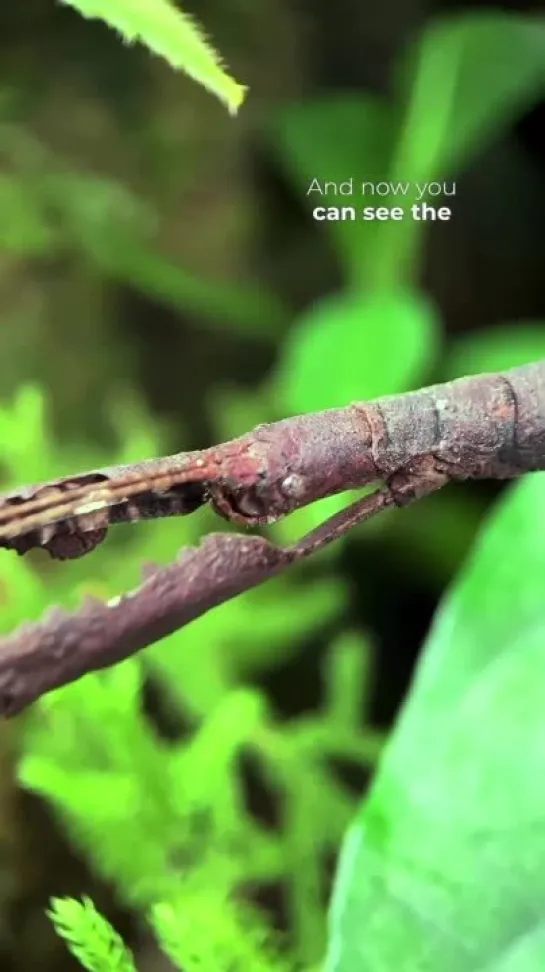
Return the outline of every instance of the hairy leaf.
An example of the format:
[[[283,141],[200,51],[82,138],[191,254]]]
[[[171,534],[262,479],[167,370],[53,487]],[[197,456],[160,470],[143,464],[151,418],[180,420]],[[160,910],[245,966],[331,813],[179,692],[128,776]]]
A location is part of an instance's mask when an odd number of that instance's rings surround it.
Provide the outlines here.
[[[220,57],[189,15],[182,12],[168,0],[59,0],[63,3],[74,8],[85,17],[103,20],[120,33],[127,42],[140,41],[176,69],[181,69],[224,102],[231,114],[236,114],[244,99],[247,89],[228,75],[222,67]]]

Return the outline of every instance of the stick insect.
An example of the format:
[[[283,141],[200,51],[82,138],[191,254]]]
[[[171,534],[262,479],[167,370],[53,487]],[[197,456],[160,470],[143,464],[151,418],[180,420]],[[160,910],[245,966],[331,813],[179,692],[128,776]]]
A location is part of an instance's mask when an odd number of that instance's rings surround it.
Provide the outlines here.
[[[188,515],[208,502],[219,515],[240,527],[261,527],[319,499],[351,489],[376,485],[376,490],[335,515],[290,548],[279,548],[260,536],[212,534],[199,548],[186,551],[172,567],[152,568],[139,589],[108,604],[93,600],[71,615],[57,610],[41,622],[20,629],[0,642],[0,713],[13,714],[44,692],[91,670],[104,667],[165,636],[210,608],[263,581],[343,535],[357,525],[389,507],[403,507],[455,481],[467,479],[513,479],[545,468],[545,365],[544,361],[502,373],[474,376],[408,393],[261,425],[243,437],[211,448],[84,473],[0,496],[0,546],[23,554],[35,547],[45,548],[53,558],[70,559],[86,555],[104,541],[111,524],[157,517]]]

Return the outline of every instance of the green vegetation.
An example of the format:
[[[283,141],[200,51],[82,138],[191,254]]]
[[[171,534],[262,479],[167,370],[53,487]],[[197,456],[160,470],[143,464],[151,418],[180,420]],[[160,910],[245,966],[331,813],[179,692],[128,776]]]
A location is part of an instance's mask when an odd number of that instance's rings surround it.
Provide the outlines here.
[[[111,670],[93,674],[42,699],[19,724],[18,781],[50,804],[71,843],[153,933],[165,954],[184,972],[282,972],[299,969],[341,972],[540,972],[545,952],[542,801],[545,542],[545,476],[536,474],[502,497],[462,568],[481,511],[454,491],[406,512],[389,514],[350,541],[363,547],[376,532],[399,555],[408,547],[426,575],[456,581],[443,599],[405,708],[387,744],[368,719],[374,655],[371,637],[352,622],[351,591],[339,566],[344,541],[289,574],[216,609],[187,628]],[[164,256],[155,232],[170,200],[89,172],[49,149],[18,120],[14,92],[5,92],[0,128],[8,165],[0,177],[0,243],[11,260],[43,262],[68,254],[82,320],[78,373],[63,358],[63,335],[45,361],[38,326],[25,346],[17,341],[18,323],[33,311],[26,304],[13,314],[10,353],[0,363],[4,399],[0,407],[1,489],[185,448],[194,430],[151,418],[135,374],[113,398],[108,390],[109,360],[134,362],[102,309],[103,287],[122,283],[182,314],[195,314],[210,335],[252,340],[274,358],[274,365],[249,389],[207,386],[203,412],[217,440],[232,437],[263,421],[415,388],[434,380],[523,363],[544,355],[543,322],[514,322],[447,341],[439,312],[419,289],[425,222],[330,223],[327,227],[342,276],[341,290],[305,310],[293,321],[280,296],[265,287],[208,279]],[[424,183],[455,178],[545,87],[545,27],[543,22],[497,13],[431,23],[400,68],[392,100],[343,94],[288,105],[270,116],[266,136],[302,200],[312,178],[342,182],[358,173],[373,181]],[[144,562],[166,563],[218,523],[208,513],[116,531],[90,558],[67,565],[2,552],[0,630],[5,633],[55,604],[76,605],[87,592],[108,598],[135,585]],[[218,68],[218,58],[186,17],[166,1],[69,2],[85,16],[103,20],[184,70],[236,110],[245,92]],[[49,908],[53,925],[88,972],[133,972],[138,961],[91,901],[56,897]],[[299,654],[313,638],[328,642],[321,708],[288,720],[278,713],[260,680]],[[251,758],[282,806],[279,825],[270,829],[247,808],[240,762]],[[254,902],[251,890],[280,882],[285,891],[290,932],[281,936]],[[348,501],[335,496],[270,529],[285,544]],[[332,769],[333,758],[377,772],[363,806]],[[79,384],[93,374],[108,429],[85,425]],[[328,923],[323,864],[345,839]],[[165,738],[144,699],[151,682],[174,737]],[[63,388],[57,411],[50,390]]]

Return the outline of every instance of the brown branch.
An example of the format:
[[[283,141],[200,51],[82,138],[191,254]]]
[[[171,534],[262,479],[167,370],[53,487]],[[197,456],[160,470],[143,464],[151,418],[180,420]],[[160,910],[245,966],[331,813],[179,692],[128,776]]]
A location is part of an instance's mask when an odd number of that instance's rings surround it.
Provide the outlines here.
[[[252,434],[210,449],[82,474],[0,497],[0,545],[22,552],[39,545],[61,560],[86,554],[103,540],[110,524],[149,517],[184,515],[206,502],[231,521],[244,526],[264,525],[327,495],[379,482],[384,486],[335,516],[291,548],[280,549],[261,537],[216,534],[206,539],[199,548],[186,550],[173,566],[152,569],[139,589],[108,604],[89,600],[73,615],[54,608],[40,623],[24,626],[0,641],[0,714],[12,715],[46,692],[92,671],[108,666],[171,633],[218,604],[266,580],[390,506],[404,506],[452,481],[470,478],[512,478],[545,468],[545,361],[501,374],[472,377],[403,395],[259,426]]]

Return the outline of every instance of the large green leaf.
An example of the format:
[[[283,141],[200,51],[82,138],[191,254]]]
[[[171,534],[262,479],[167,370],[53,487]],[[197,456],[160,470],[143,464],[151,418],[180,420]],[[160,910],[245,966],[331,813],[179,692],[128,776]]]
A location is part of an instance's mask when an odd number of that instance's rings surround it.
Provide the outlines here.
[[[535,474],[519,484],[501,504],[477,546],[473,558],[438,613],[413,690],[370,795],[346,840],[333,903],[327,972],[530,972],[545,969],[545,797],[543,784],[545,756],[545,474]]]
[[[395,294],[364,295],[347,293],[328,298],[302,315],[283,345],[278,368],[277,394],[284,412],[297,413],[344,406],[351,402],[404,392],[423,383],[436,355],[440,338],[440,324],[433,306],[424,298],[409,291]]]

